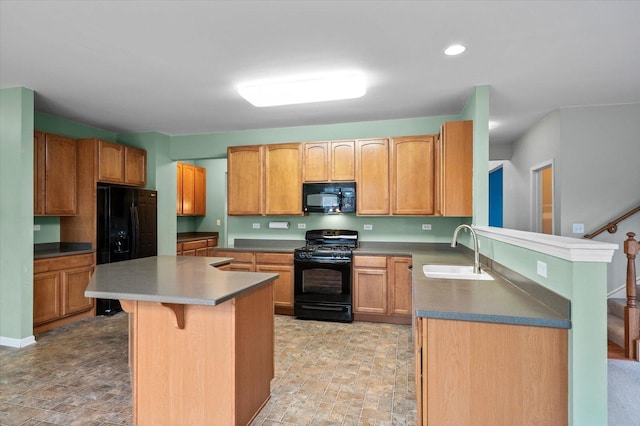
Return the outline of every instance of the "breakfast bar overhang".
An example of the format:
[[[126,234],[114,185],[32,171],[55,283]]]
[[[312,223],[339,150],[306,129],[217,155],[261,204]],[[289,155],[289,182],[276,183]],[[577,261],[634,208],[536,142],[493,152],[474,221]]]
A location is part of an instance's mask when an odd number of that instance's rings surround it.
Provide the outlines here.
[[[214,424],[245,425],[252,420],[269,398],[271,381],[274,376],[274,356],[273,281],[278,278],[278,274],[221,271],[214,267],[231,262],[229,258],[158,256],[97,266],[85,293],[87,297],[119,299],[125,311],[129,314],[129,352],[133,390],[134,425]]]

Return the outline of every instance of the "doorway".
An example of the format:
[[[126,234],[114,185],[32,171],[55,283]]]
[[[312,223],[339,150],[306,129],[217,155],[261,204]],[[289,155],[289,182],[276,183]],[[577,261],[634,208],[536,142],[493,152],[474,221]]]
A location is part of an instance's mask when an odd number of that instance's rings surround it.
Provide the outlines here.
[[[552,160],[531,168],[532,198],[532,214],[531,216],[532,220],[531,227],[532,231],[547,234],[554,234],[554,189],[553,162]]]
[[[489,226],[498,227],[503,227],[503,168],[501,164],[500,166],[494,169],[489,172]]]

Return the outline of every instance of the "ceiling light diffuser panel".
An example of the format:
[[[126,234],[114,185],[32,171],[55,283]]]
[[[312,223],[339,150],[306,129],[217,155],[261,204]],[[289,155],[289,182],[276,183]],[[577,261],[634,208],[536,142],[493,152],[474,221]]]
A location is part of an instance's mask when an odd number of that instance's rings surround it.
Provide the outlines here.
[[[359,72],[336,72],[327,74],[295,77],[283,79],[249,83],[239,85],[238,90],[239,94],[254,106],[259,107],[277,106],[357,98],[363,96],[366,92],[366,88],[363,74]]]

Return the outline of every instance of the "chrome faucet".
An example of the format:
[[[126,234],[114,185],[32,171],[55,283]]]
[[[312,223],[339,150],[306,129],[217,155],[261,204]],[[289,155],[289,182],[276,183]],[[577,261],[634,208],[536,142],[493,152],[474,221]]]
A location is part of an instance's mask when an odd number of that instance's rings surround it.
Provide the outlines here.
[[[466,224],[461,224],[455,229],[451,243],[451,247],[456,247],[457,243],[457,239],[458,233],[461,229],[466,228],[470,230],[473,239],[474,245],[474,266],[473,273],[480,274],[479,252],[478,247],[478,242],[477,235],[475,231],[470,225]]]

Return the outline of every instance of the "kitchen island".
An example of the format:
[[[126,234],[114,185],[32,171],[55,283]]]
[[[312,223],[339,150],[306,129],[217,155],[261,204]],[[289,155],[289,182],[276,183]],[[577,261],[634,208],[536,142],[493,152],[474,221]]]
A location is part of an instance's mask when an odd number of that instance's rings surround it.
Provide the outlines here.
[[[230,258],[158,256],[97,266],[85,293],[87,297],[119,299],[125,311],[130,314],[129,351],[133,390],[134,425],[213,424],[244,425],[250,422],[270,397],[270,382],[274,375],[273,346],[273,282],[279,275],[267,273],[224,272],[214,267],[231,262]]]

